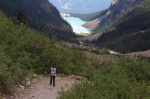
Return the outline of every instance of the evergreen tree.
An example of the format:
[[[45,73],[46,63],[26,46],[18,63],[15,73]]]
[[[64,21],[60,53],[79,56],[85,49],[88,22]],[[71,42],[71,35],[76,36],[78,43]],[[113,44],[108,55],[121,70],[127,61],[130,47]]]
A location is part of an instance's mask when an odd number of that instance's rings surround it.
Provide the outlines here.
[[[20,22],[25,24],[26,26],[27,24],[27,11],[25,9],[24,11],[22,7],[20,7],[17,11],[17,19],[19,22],[20,24]]]

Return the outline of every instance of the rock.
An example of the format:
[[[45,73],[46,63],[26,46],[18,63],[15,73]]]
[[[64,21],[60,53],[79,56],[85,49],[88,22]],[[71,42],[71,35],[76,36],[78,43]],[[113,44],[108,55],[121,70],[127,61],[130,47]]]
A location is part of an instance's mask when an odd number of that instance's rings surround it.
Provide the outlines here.
[[[30,78],[26,77],[28,78],[25,78],[25,81],[30,81]]]
[[[58,74],[57,76],[61,77],[65,77],[65,74]]]
[[[81,80],[79,81],[83,80],[87,80],[88,79],[81,76],[77,76],[79,75],[72,77],[76,79],[77,80]]]
[[[30,89],[34,89],[32,85],[30,88]]]
[[[33,83],[38,79],[33,79],[32,78],[31,83]]]
[[[32,80],[31,79],[31,83],[34,83],[36,81]]]
[[[25,88],[24,86],[20,85],[19,84],[19,88],[22,90],[26,89]]]
[[[26,82],[27,85],[31,85],[31,82],[29,81]]]
[[[71,78],[75,78],[76,75],[73,74],[69,77]]]

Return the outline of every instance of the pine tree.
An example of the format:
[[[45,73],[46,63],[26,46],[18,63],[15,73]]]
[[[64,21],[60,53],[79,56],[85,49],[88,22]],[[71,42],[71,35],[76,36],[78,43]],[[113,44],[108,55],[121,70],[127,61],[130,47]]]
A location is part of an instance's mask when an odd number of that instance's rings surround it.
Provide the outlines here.
[[[19,22],[20,23],[25,23],[23,24],[27,25],[27,11],[25,9],[24,11],[22,7],[20,7],[17,11],[17,19]]]

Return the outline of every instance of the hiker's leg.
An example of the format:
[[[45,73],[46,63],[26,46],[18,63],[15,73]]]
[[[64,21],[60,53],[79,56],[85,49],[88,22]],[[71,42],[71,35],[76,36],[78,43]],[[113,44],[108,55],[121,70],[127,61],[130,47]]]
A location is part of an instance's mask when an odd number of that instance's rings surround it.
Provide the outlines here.
[[[55,76],[53,76],[53,85],[55,88]]]
[[[51,86],[52,82],[53,77],[50,77],[50,84]]]

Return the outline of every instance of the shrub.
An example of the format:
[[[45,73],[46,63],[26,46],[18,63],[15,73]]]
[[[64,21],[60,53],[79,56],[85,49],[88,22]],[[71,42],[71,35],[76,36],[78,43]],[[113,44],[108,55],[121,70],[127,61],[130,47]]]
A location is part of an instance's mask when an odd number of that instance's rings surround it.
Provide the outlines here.
[[[71,97],[73,97],[73,99],[112,99],[138,99],[142,98],[148,99],[150,95],[150,88],[149,77],[150,75],[148,71],[150,70],[150,64],[148,60],[147,59],[123,57],[115,57],[115,61],[107,61],[100,64],[99,68],[96,68],[95,72],[87,82],[82,82],[78,84],[76,84],[69,90],[65,92],[65,91],[60,92],[59,95],[58,99],[68,99]],[[141,65],[142,62],[142,67]]]

